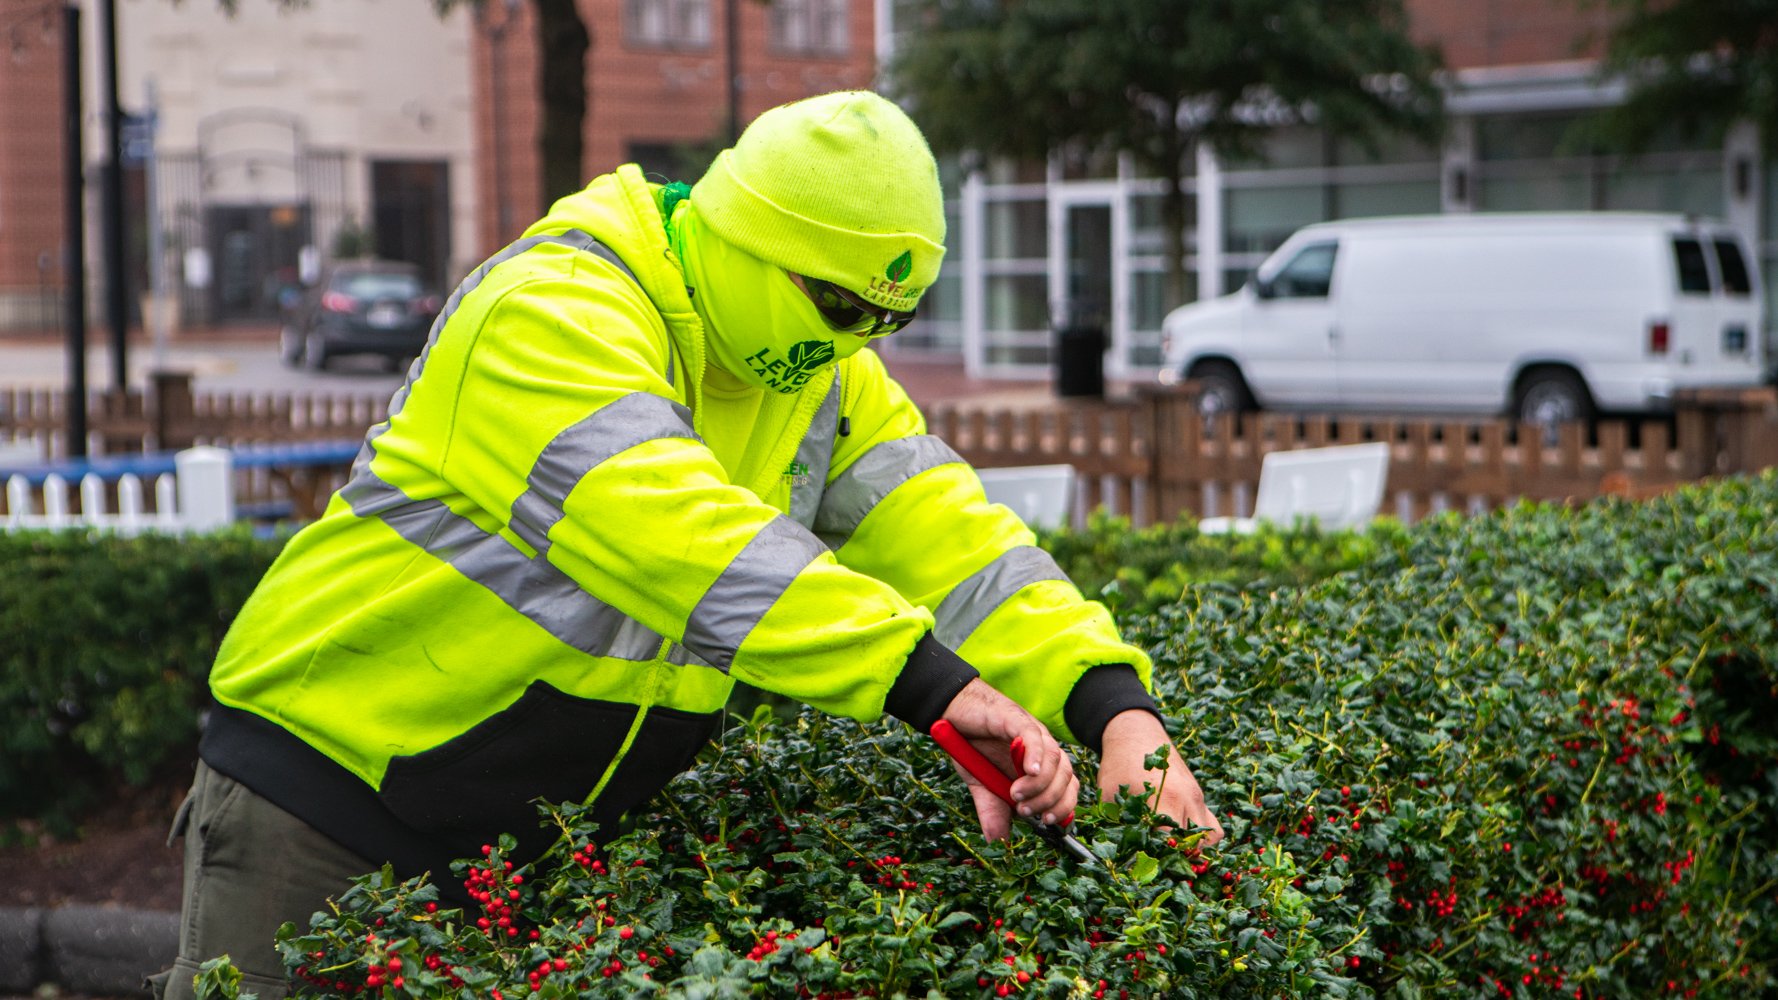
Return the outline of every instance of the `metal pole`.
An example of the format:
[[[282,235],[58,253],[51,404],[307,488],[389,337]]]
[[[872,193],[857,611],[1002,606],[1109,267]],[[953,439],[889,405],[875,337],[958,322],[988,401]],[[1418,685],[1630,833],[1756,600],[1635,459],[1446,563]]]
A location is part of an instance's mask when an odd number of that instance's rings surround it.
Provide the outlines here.
[[[152,314],[145,318],[151,332],[155,371],[166,370],[169,337],[167,273],[164,258],[164,234],[159,205],[158,134],[158,92],[155,81],[151,76],[146,82],[146,131],[147,155],[145,161],[145,178],[147,214],[148,258],[150,277]]]
[[[65,446],[67,456],[81,459],[87,455],[86,299],[83,164],[82,77],[79,7],[70,4],[63,9],[63,127],[65,232],[63,266],[68,380]]]
[[[498,20],[491,23],[489,56],[490,98],[492,113],[492,139],[493,195],[496,221],[493,245],[498,246],[511,239],[512,212],[510,207],[506,180],[508,149],[504,126],[505,109],[504,104],[505,74],[503,54],[505,38],[517,5],[517,0],[509,0]]]
[[[121,394],[127,387],[127,278],[125,272],[125,246],[121,154],[122,115],[119,98],[115,3],[111,0],[99,0],[102,55],[105,74],[103,91],[106,158],[103,174],[104,271],[107,294],[107,317],[111,335],[113,388]]]
[[[741,127],[740,88],[739,0],[726,0],[726,46],[728,138],[731,147],[738,139]]]

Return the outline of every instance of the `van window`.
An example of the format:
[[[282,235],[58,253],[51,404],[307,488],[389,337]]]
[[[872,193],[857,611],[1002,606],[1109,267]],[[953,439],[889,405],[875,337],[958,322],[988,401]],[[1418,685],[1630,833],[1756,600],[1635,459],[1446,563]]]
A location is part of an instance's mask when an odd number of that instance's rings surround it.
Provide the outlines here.
[[[1271,282],[1277,298],[1326,298],[1329,293],[1337,243],[1318,243],[1303,248],[1271,278]]]
[[[1711,289],[1708,268],[1702,247],[1698,240],[1687,238],[1675,238],[1673,244],[1678,273],[1680,292],[1686,294],[1701,294],[1708,295]]]
[[[1730,239],[1717,239],[1714,243],[1719,265],[1723,289],[1729,295],[1746,296],[1751,294],[1751,282],[1743,256],[1737,243]]]

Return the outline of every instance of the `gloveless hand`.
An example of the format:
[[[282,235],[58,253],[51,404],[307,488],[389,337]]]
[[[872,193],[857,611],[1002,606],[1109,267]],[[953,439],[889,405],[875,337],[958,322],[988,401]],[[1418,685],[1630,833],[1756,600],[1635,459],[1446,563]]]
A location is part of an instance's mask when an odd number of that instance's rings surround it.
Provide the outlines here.
[[[953,726],[1004,773],[1014,774],[1010,748],[1014,739],[1022,739],[1025,752],[1023,772],[1015,775],[1011,790],[1020,814],[1051,823],[1074,812],[1080,790],[1070,759],[1047,729],[1022,707],[978,678],[965,685],[942,714]],[[1013,810],[960,766],[956,768],[970,789],[984,836],[991,841],[1009,836]]]
[[[1100,771],[1100,794],[1105,801],[1114,798],[1121,786],[1139,792],[1145,785],[1149,787],[1149,802],[1156,812],[1177,822],[1186,822],[1210,831],[1201,846],[1212,846],[1225,836],[1220,822],[1208,807],[1198,782],[1172,743],[1160,721],[1151,712],[1130,709],[1115,716],[1103,732]],[[1145,757],[1165,744],[1169,754],[1167,771],[1145,769]]]

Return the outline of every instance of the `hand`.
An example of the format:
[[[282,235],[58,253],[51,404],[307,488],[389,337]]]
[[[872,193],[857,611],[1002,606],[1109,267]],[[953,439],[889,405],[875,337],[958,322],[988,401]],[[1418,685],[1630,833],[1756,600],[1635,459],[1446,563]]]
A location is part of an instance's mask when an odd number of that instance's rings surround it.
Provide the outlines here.
[[[1169,738],[1158,718],[1145,710],[1129,710],[1114,716],[1103,733],[1100,772],[1101,799],[1111,800],[1122,786],[1137,791],[1149,785],[1149,802],[1156,812],[1177,822],[1186,822],[1210,831],[1200,846],[1212,846],[1224,838],[1223,828],[1206,804],[1201,788]],[[1143,768],[1144,759],[1162,745],[1168,748],[1168,764],[1166,772]]]
[[[978,678],[966,685],[947,707],[942,717],[1005,773],[1013,774],[1010,746],[1014,739],[1021,739],[1025,750],[1023,774],[1016,774],[1011,789],[1020,814],[1053,823],[1073,812],[1081,791],[1070,760],[1048,730],[1020,706]],[[1005,839],[1009,834],[1014,810],[962,768],[956,768],[968,785],[984,836],[989,840]]]

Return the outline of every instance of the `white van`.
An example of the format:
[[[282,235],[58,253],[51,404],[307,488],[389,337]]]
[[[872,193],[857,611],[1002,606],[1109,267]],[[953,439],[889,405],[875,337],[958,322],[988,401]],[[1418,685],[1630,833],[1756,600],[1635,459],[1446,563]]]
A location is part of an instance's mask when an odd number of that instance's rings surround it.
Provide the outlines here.
[[[1499,412],[1543,424],[1590,417],[1596,412],[1656,412],[1669,408],[1673,390],[1692,385],[1753,385],[1765,378],[1768,353],[1758,276],[1736,234],[1720,224],[1677,215],[1633,213],[1523,213],[1380,218],[1314,224],[1293,234],[1237,293],[1175,309],[1165,320],[1165,383],[1194,378],[1204,386],[1205,412],[1262,408]]]

